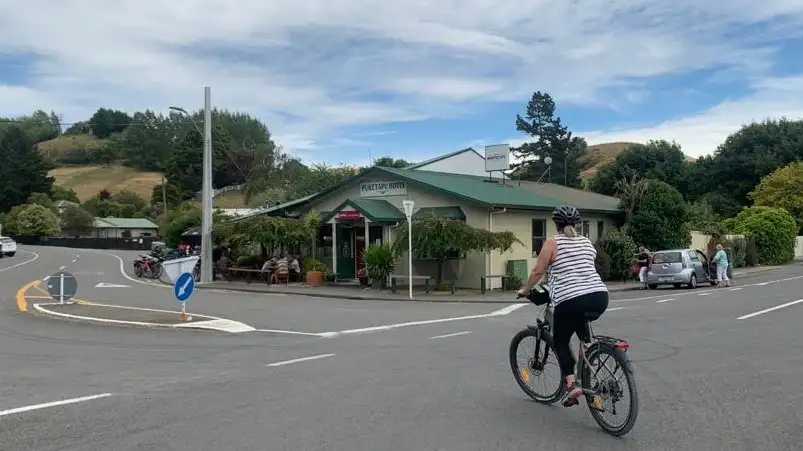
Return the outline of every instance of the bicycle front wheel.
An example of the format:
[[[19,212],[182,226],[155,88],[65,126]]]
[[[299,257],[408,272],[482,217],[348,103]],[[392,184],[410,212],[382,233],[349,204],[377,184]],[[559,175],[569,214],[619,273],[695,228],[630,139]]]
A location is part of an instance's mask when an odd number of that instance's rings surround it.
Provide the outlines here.
[[[638,395],[631,364],[626,355],[610,344],[596,343],[590,347],[586,356],[591,367],[584,365],[582,372],[582,380],[583,388],[595,394],[586,396],[591,415],[601,428],[613,436],[622,436],[628,433],[634,426],[638,415],[639,405]],[[616,418],[608,419],[609,414]],[[622,412],[624,408],[628,409],[626,413]]]
[[[540,333],[530,329],[525,329],[516,334],[511,341],[509,355],[511,368],[515,379],[522,390],[535,401],[545,404],[552,404],[558,401],[565,393],[565,381],[561,373],[556,354],[552,345],[551,337],[546,333]]]

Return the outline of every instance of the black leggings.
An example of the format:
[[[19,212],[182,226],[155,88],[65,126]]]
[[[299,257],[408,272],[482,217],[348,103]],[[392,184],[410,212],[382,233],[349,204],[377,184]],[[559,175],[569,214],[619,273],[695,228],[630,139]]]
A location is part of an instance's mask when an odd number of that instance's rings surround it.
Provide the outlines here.
[[[585,317],[585,312],[596,312],[600,314],[604,313],[609,303],[609,297],[607,292],[594,292],[563,301],[554,309],[553,326],[553,343],[563,375],[573,375],[576,361],[572,354],[570,343],[572,334],[576,333],[580,340],[590,339],[587,335],[588,331],[585,325],[587,321]]]

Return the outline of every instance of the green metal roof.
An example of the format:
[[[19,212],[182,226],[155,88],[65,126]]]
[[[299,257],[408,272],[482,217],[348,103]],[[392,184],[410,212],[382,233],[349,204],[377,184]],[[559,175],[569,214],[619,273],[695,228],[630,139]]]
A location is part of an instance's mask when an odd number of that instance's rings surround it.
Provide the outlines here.
[[[419,209],[412,217],[416,219],[427,217],[440,217],[461,220],[465,220],[466,216],[462,209],[458,206],[449,206],[445,207],[424,207]]]
[[[144,218],[118,218],[108,217],[106,218],[95,218],[93,224],[93,228],[113,228],[136,229],[158,229],[158,226],[149,220]]]
[[[506,180],[502,185],[501,180],[469,175],[403,169],[377,168],[383,171],[390,173],[406,180],[425,185],[437,191],[473,202],[488,206],[518,207],[527,209],[542,208],[555,208],[563,203],[559,200],[535,194],[516,185],[514,180]]]
[[[482,157],[477,151],[469,147],[470,148],[463,149],[443,155],[418,163],[407,166],[403,169],[415,169],[446,159],[469,151],[473,152]]]
[[[356,210],[373,222],[398,222],[406,219],[405,215],[394,206],[385,200],[377,199],[347,199],[331,212],[325,215],[321,215],[321,222],[327,222],[345,207],[348,206]]]

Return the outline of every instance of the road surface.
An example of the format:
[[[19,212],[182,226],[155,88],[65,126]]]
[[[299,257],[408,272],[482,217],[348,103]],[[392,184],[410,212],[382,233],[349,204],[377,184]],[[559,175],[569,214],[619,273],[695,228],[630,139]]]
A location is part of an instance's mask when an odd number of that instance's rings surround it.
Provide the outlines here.
[[[63,269],[77,276],[80,299],[146,308],[178,309],[171,289],[137,282],[120,273],[120,260],[108,253],[85,250],[22,247],[16,257],[0,260],[0,377],[3,395],[0,399],[0,450],[337,450],[350,451],[499,450],[783,450],[798,449],[803,437],[800,382],[803,378],[803,302],[793,303],[803,297],[803,266],[794,266],[737,280],[735,288],[613,293],[610,309],[595,325],[595,330],[627,339],[631,344],[642,409],[634,430],[624,438],[612,438],[598,428],[585,407],[546,407],[530,401],[515,384],[508,363],[509,339],[541,310],[531,305],[515,310],[499,304],[374,302],[197,290],[188,303],[189,311],[243,322],[257,329],[248,333],[133,328],[64,321],[20,311],[15,293],[26,284]],[[125,286],[94,288],[98,283]]]

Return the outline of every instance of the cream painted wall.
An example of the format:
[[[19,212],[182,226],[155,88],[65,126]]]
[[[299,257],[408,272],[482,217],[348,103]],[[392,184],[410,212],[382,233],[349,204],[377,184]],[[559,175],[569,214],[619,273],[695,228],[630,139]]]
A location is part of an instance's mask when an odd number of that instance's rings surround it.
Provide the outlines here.
[[[372,199],[381,199],[386,200],[403,212],[402,201],[409,199],[415,202],[415,211],[423,207],[433,207],[460,206],[466,215],[466,222],[473,227],[487,229],[487,210],[473,206],[458,198],[437,192],[431,189],[425,189],[408,182],[407,187],[407,196],[394,196]],[[480,283],[480,277],[486,273],[485,254],[469,254],[465,260],[458,260],[448,261],[444,266],[444,280],[455,280],[458,287],[479,289]],[[298,211],[302,215],[311,209],[315,209],[319,211],[331,211],[348,198],[360,199],[360,183],[399,180],[389,175],[385,177],[369,177],[360,182],[348,185],[313,202]],[[437,273],[437,262],[425,261],[413,261],[413,275],[428,275],[434,278]],[[395,274],[407,275],[407,253],[405,252],[397,263]],[[386,232],[390,235],[388,242],[392,242],[397,236],[399,231],[398,227],[388,227]]]
[[[557,231],[552,221],[550,212],[542,212],[515,210],[509,210],[506,212],[493,215],[492,223],[494,232],[509,231],[513,232],[523,244],[516,243],[509,251],[504,253],[494,252],[488,256],[489,274],[500,275],[507,273],[507,261],[512,260],[527,260],[528,271],[532,271],[537,261],[532,254],[532,219],[545,219],[547,237],[556,235]],[[602,216],[586,215],[583,220],[590,221],[589,236],[592,242],[596,242],[598,235],[598,221],[604,221],[604,229],[616,227],[616,219]],[[497,279],[489,281],[489,288],[501,288],[501,280]]]

